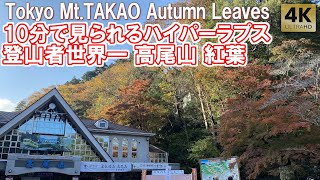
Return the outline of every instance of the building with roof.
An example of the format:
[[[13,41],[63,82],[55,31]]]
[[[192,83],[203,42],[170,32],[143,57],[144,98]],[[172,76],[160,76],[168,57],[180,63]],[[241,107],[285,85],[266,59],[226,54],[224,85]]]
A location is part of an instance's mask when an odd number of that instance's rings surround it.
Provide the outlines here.
[[[179,164],[168,164],[168,153],[150,144],[149,139],[155,134],[124,126],[102,119],[96,121],[79,119],[79,118],[55,88],[23,111],[19,112],[0,112],[0,178],[15,179],[126,179],[138,179],[141,170],[163,170],[170,166],[173,169],[179,169]]]

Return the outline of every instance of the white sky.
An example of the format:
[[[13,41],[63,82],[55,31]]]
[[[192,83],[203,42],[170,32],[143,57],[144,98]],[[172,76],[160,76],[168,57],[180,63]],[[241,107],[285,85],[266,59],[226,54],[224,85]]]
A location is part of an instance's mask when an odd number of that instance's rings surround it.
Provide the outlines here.
[[[0,111],[14,111],[15,106],[16,108],[16,103],[13,102],[7,99],[0,99]]]

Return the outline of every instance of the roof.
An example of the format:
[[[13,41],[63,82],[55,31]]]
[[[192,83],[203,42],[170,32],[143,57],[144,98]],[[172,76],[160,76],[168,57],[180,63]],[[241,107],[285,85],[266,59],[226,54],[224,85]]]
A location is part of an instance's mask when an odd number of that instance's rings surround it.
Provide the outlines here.
[[[102,129],[95,126],[95,123],[98,121],[92,120],[81,120],[88,129],[92,132],[111,133],[128,134],[136,134],[149,136],[153,136],[155,134],[150,133],[134,128],[127,126],[120,125],[107,120],[108,122],[108,129]]]
[[[4,126],[2,125],[8,122],[12,119],[21,112],[8,112],[0,111],[0,126]]]
[[[81,120],[86,127],[87,127],[90,132],[109,133],[128,134],[137,134],[141,135],[152,136],[153,134],[134,128],[117,124],[110,121],[108,121],[108,129],[101,129],[96,127],[95,124],[96,121],[94,120],[89,120],[85,119],[87,120]],[[7,123],[20,113],[21,112],[8,112],[0,111],[0,127],[1,127]]]
[[[167,152],[155,146],[150,144],[149,147],[149,152],[158,153],[165,153]]]

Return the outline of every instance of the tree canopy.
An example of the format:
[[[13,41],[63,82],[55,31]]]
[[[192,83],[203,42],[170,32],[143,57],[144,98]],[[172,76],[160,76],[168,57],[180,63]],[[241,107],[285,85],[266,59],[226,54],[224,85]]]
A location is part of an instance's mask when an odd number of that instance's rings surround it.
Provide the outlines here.
[[[183,168],[187,169],[196,166],[200,158],[239,156],[241,175],[242,179],[260,179],[270,177],[279,177],[283,179],[302,179],[310,176],[319,177],[320,168],[320,104],[319,100],[320,84],[320,69],[319,46],[318,33],[280,33],[280,3],[317,3],[302,1],[280,1],[276,0],[262,1],[230,1],[216,0],[217,7],[250,6],[267,6],[270,10],[270,30],[275,40],[269,45],[261,44],[249,45],[249,64],[242,68],[225,68],[221,67],[209,68],[201,66],[194,68],[187,67],[181,68],[135,68],[131,59],[126,61],[117,59],[114,64],[85,73],[81,79],[75,78],[64,84],[57,87],[69,104],[81,118],[97,119],[104,118],[117,123],[156,133],[151,143],[168,151],[170,162],[179,162]],[[35,93],[19,104],[16,110],[20,110],[29,105],[50,89],[50,87]],[[207,7],[210,13],[211,1],[207,0],[201,1],[190,0],[176,3],[175,6],[202,4]],[[201,25],[206,28],[213,28],[217,22],[208,18],[200,21]],[[193,20],[184,20],[184,24]],[[169,22],[160,22],[164,25]]]

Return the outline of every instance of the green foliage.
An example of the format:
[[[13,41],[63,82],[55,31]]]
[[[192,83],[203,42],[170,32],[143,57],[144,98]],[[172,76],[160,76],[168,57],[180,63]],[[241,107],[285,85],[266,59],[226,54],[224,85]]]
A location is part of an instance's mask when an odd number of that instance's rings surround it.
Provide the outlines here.
[[[84,81],[89,81],[100,74],[108,68],[108,66],[106,65],[102,67],[96,67],[94,70],[90,71],[87,72],[83,74],[82,79]]]
[[[218,157],[220,154],[219,150],[214,145],[213,140],[211,136],[209,136],[202,139],[201,139],[197,141],[193,144],[189,150],[190,154],[189,155],[189,159],[193,161],[193,162],[197,162],[201,159]]]
[[[71,84],[72,85],[79,84],[81,81],[82,80],[78,79],[74,76],[71,80],[66,82],[65,84],[67,85]]]

